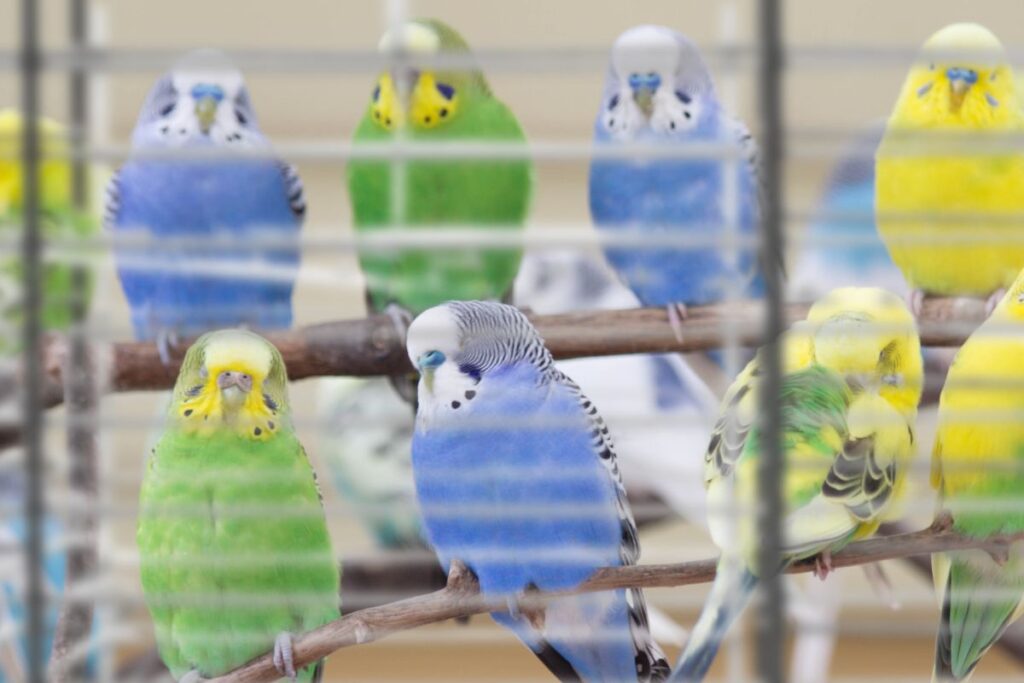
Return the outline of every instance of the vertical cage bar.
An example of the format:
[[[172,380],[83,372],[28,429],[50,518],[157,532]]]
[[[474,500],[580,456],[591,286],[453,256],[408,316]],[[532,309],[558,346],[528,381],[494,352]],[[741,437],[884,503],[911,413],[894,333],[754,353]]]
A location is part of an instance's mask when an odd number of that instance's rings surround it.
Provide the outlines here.
[[[43,649],[45,600],[42,577],[43,525],[44,506],[42,481],[43,466],[41,394],[42,370],[39,352],[41,336],[41,287],[38,168],[39,162],[38,116],[39,112],[39,73],[40,67],[37,0],[22,0],[20,4],[20,54],[21,104],[24,123],[22,133],[23,207],[22,259],[23,277],[23,439],[27,488],[25,501],[26,535],[27,678],[30,683],[42,683],[45,679],[45,665]]]
[[[782,206],[783,202],[782,162],[783,158],[781,0],[759,0],[759,58],[757,95],[762,126],[762,171],[764,179],[764,198],[762,208],[762,253],[766,290],[764,374],[760,402],[763,453],[759,465],[759,491],[758,524],[760,541],[758,562],[761,579],[761,601],[757,624],[757,671],[759,680],[768,683],[780,683],[784,680],[782,650],[785,642],[784,597],[779,569],[781,562],[781,522],[784,511],[782,493],[784,463],[781,440],[781,410],[778,399],[781,383],[781,359],[777,341],[784,328],[781,265],[779,255],[783,254]]]
[[[69,353],[65,370],[65,403],[68,414],[67,442],[69,458],[69,489],[74,500],[82,506],[81,513],[72,515],[63,526],[71,541],[67,544],[65,591],[67,596],[94,573],[97,563],[95,510],[98,490],[97,451],[95,430],[97,397],[85,324],[90,293],[89,269],[86,263],[71,263],[72,286],[67,304],[70,310]],[[94,604],[89,598],[77,600],[64,599],[54,635],[51,674],[55,682],[88,680],[87,646],[93,620]],[[89,200],[88,165],[83,155],[88,132],[87,105],[87,72],[83,64],[76,64],[69,75],[70,134],[73,157],[71,180],[75,213],[71,220],[87,215]],[[88,0],[69,0],[69,39],[79,54],[88,47]]]

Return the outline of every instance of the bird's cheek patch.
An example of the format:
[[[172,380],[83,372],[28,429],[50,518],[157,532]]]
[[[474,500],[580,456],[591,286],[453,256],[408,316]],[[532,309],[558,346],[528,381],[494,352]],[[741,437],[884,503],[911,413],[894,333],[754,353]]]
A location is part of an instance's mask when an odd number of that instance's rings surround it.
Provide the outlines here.
[[[434,128],[452,118],[458,109],[459,102],[458,94],[452,86],[442,82],[437,82],[432,74],[424,72],[419,78],[413,90],[411,99],[410,116],[413,125],[418,128],[425,129]]]
[[[371,100],[371,113],[374,123],[386,130],[392,130],[397,126],[401,124],[402,114],[397,92],[390,74],[383,74],[374,89]]]

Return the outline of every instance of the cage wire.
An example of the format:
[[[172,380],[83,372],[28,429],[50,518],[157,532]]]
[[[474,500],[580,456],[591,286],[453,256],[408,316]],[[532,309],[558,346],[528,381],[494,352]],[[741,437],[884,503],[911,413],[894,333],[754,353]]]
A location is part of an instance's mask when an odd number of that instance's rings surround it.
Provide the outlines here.
[[[837,256],[868,255],[855,266],[854,282],[910,293],[896,268],[867,258],[880,252],[873,199],[829,202],[810,210],[789,201],[787,171],[792,163],[834,160],[872,170],[882,127],[853,130],[788,123],[782,96],[791,73],[912,64],[919,46],[842,45],[788,45],[782,30],[786,2],[759,0],[751,42],[739,39],[740,2],[717,2],[718,40],[702,46],[726,110],[740,111],[740,79],[755,73],[754,135],[760,148],[761,212],[757,237],[743,235],[740,176],[746,160],[734,145],[715,141],[672,146],[646,141],[597,146],[585,136],[528,137],[528,143],[423,141],[398,128],[391,140],[373,143],[274,136],[271,148],[139,150],[111,135],[110,85],[121,77],[162,73],[181,56],[176,48],[108,46],[107,3],[67,0],[67,47],[41,44],[46,5],[24,0],[19,4],[19,49],[0,52],[0,69],[18,76],[21,116],[30,123],[43,116],[42,82],[52,74],[67,79],[67,144],[52,148],[42,126],[25,125],[16,148],[23,171],[23,208],[0,240],[4,254],[17,254],[20,288],[0,281],[5,307],[21,299],[21,318],[3,318],[1,330],[33,353],[8,354],[0,368],[0,521],[0,681],[170,680],[155,647],[153,623],[138,579],[143,562],[134,543],[144,462],[118,453],[150,454],[166,421],[170,396],[156,409],[127,392],[170,390],[186,344],[167,339],[172,359],[164,365],[152,340],[132,341],[124,312],[109,305],[114,251],[120,268],[209,282],[299,283],[299,298],[360,298],[367,283],[352,255],[514,249],[526,251],[511,300],[527,309],[557,361],[601,410],[617,444],[619,461],[650,576],[598,576],[599,586],[645,585],[652,632],[674,664],[706,597],[717,551],[707,538],[708,518],[721,518],[734,537],[756,518],[758,588],[749,628],[732,627],[710,678],[729,681],[920,680],[939,623],[926,554],[941,548],[977,547],[935,530],[889,539],[928,526],[937,508],[925,485],[931,466],[920,454],[906,467],[909,493],[895,504],[876,540],[850,549],[851,565],[886,559],[888,589],[843,568],[824,582],[779,576],[785,543],[785,480],[807,464],[784,458],[781,391],[786,365],[776,340],[840,274]],[[269,332],[288,364],[296,407],[293,421],[323,488],[322,506],[341,568],[341,612],[353,643],[389,636],[379,644],[342,648],[330,657],[324,680],[458,678],[549,680],[551,676],[510,633],[481,614],[491,603],[403,622],[393,603],[443,589],[447,578],[421,533],[421,514],[474,519],[602,514],[571,500],[508,507],[417,501],[409,458],[413,415],[382,377],[407,369],[401,320],[383,314]],[[174,238],[145,231],[47,234],[39,169],[53,160],[68,163],[71,206],[99,221],[104,168],[132,161],[211,164],[231,162],[283,159],[311,170],[367,159],[388,164],[392,230],[352,235],[348,225],[309,221],[300,236],[261,232]],[[567,168],[597,160],[685,160],[721,162],[720,220],[684,234],[633,229],[598,233],[588,218],[528,217],[523,231],[468,232],[464,225],[424,224],[406,214],[410,164],[418,161],[527,162]],[[415,67],[495,73],[592,74],[607,70],[608,51],[564,43],[547,49],[481,48],[467,35],[475,56],[419,55],[400,50],[233,48],[231,58],[243,73],[365,76],[368,97],[374,77]],[[742,281],[729,280],[719,304],[692,309],[675,339],[661,312],[645,310],[609,271],[599,251],[606,249],[716,250],[730,269],[753,250],[785,256],[790,271],[767,265],[763,301],[747,302]],[[704,503],[702,462],[723,393],[761,344],[758,408],[761,444],[756,502],[741,502],[738,491]],[[918,320],[927,366],[916,448],[928,450],[935,430],[935,403],[954,349],[987,317],[983,300],[926,301]],[[993,227],[1017,227],[1021,215],[962,212],[888,215],[893,220],[989,226],[983,230],[907,238],[908,245],[1015,243]],[[1024,145],[1022,135],[930,133],[906,140],[901,155],[1004,155]],[[1017,680],[1024,662],[1024,628],[1009,628],[973,680]],[[54,263],[67,270],[66,330],[48,330],[46,300]],[[1012,404],[1004,410],[955,411],[955,419],[1002,428],[1024,419]],[[149,597],[149,606],[215,603],[226,612],[237,606],[228,597],[185,592]],[[230,509],[232,517],[277,520],[306,511],[282,502]],[[957,513],[1020,514],[1013,495],[958,504]],[[380,3],[380,33],[418,16],[406,1]],[[549,414],[515,421],[522,434],[565,428],[565,418]],[[971,465],[993,475],[1020,476],[1019,465],[996,454]],[[216,560],[216,569],[278,561],[272,550]],[[961,379],[960,386],[1013,390],[1014,377]],[[561,547],[526,551],[570,561],[594,561],[586,552]],[[256,469],[232,473],[240,487],[267,485],[267,474]],[[509,469],[502,478],[543,487],[543,476]],[[280,604],[281,594],[245,595],[245,606]],[[1019,326],[988,323],[987,332],[1019,339]],[[201,517],[206,509],[172,504],[164,514]],[[517,561],[522,553],[495,548],[488,560]],[[473,471],[440,471],[441,479],[470,482]],[[504,419],[468,424],[467,432],[504,427]],[[916,653],[905,667],[876,654]],[[229,303],[206,311],[212,321],[235,312]],[[590,475],[568,469],[551,473],[568,482]],[[743,561],[729,558],[719,570],[740,575]],[[987,599],[1018,598],[995,588],[977,593]],[[436,609],[441,596],[415,602],[416,610]],[[1011,43],[1008,58],[1020,65],[1024,50]],[[720,362],[709,364],[700,351],[721,350]],[[196,559],[164,558],[189,570]]]

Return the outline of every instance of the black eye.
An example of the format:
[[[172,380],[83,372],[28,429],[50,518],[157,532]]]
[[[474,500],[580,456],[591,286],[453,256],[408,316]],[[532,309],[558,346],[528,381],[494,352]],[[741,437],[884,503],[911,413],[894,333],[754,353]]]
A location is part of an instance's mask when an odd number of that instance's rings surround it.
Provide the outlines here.
[[[618,94],[614,94],[611,98],[608,104],[608,111],[614,110],[618,106],[620,99]]]
[[[935,65],[936,64],[932,63],[929,65],[929,69],[933,71],[935,70]]]
[[[170,103],[162,108],[160,111],[160,117],[166,117],[174,111],[175,107],[175,103]]]
[[[675,91],[675,94],[678,100],[684,104],[688,104],[692,101],[690,96],[686,93],[682,91]]]
[[[238,123],[243,126],[247,125],[248,119],[242,111],[236,108],[235,112],[235,116]]]

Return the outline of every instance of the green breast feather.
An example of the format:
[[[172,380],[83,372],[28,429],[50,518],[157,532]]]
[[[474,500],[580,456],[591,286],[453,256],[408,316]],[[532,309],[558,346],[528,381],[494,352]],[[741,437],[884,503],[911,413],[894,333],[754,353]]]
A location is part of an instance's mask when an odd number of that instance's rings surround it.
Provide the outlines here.
[[[348,170],[348,182],[356,230],[367,233],[403,224],[410,226],[472,226],[483,230],[520,229],[526,219],[532,188],[532,166],[528,160],[413,160],[404,165],[404,205],[392,206],[392,185],[402,179],[388,161],[351,161]],[[521,249],[450,248],[441,250],[364,251],[359,258],[367,281],[370,303],[378,310],[395,301],[415,314],[449,300],[498,299],[508,292],[518,269]],[[488,92],[467,94],[456,117],[445,125],[420,131],[413,126],[402,129],[410,142],[493,142],[526,143],[523,133],[511,111]],[[374,123],[370,107],[357,130],[354,143],[378,143],[393,140],[393,133]]]
[[[138,538],[143,586],[154,622],[161,655],[177,678],[196,668],[205,677],[219,675],[271,649],[278,633],[307,631],[338,617],[339,577],[314,476],[301,445],[289,430],[266,441],[256,441],[225,430],[212,435],[187,434],[172,426],[156,446],[143,484]],[[310,666],[299,675],[300,680],[310,680],[314,669]]]

